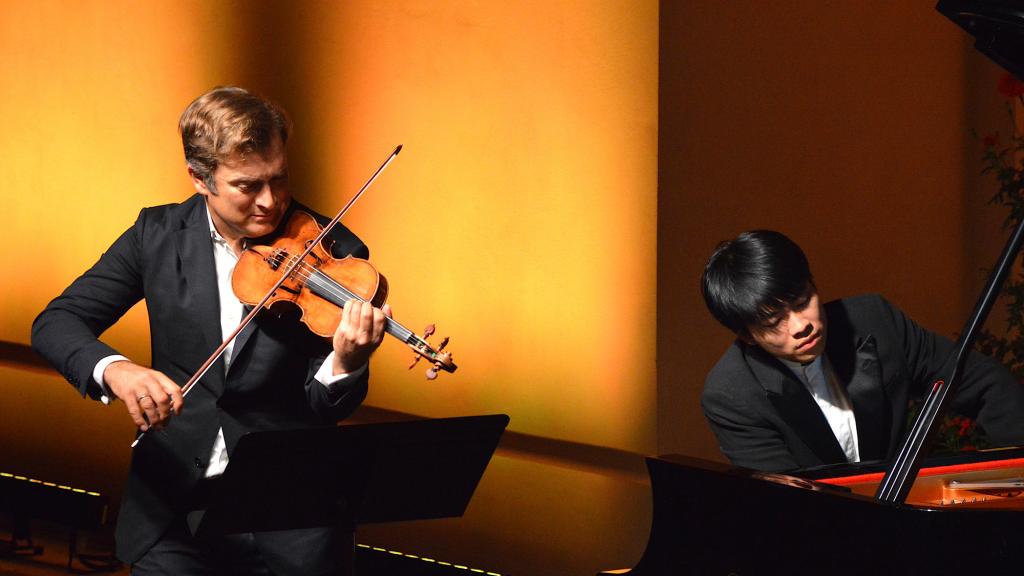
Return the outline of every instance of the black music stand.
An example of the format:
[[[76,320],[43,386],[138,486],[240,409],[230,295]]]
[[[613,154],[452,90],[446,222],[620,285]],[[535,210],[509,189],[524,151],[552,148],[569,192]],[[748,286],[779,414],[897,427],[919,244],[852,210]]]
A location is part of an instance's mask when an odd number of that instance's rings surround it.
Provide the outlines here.
[[[189,526],[197,536],[333,526],[352,532],[359,524],[462,516],[509,420],[505,414],[371,424],[349,425],[328,428],[249,433],[240,438],[225,472],[210,489],[207,509],[189,514]]]

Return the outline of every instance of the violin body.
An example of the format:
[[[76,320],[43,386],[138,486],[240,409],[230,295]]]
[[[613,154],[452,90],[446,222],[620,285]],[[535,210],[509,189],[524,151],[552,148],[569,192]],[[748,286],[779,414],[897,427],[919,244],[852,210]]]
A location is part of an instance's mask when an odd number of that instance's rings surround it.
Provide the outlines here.
[[[379,307],[385,303],[388,291],[387,280],[366,260],[354,257],[334,258],[323,245],[317,244],[301,264],[274,292],[266,306],[274,307],[289,303],[301,309],[301,319],[313,333],[325,337],[332,337],[341,320],[341,307],[352,295],[341,293],[342,301],[318,295],[308,285],[308,280],[316,274],[323,274],[333,279],[354,295]],[[309,243],[318,236],[322,228],[311,215],[303,211],[295,211],[286,224],[282,234],[270,245],[258,245],[245,250],[240,257],[232,276],[232,287],[240,302],[252,306],[259,302],[287,270],[290,263],[305,251]]]

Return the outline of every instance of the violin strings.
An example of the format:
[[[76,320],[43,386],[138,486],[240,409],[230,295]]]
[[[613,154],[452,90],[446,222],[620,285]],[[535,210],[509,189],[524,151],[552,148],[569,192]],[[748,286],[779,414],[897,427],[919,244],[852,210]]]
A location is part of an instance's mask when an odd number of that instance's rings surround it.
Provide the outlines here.
[[[326,296],[335,298],[333,303],[343,305],[346,301],[356,299],[363,301],[367,301],[333,279],[304,261],[297,264],[292,271],[292,275],[297,277],[305,285],[317,288],[326,293]],[[386,323],[387,331],[399,339],[408,342],[411,338],[430,348],[427,344],[414,333],[393,319],[387,318]],[[289,254],[286,265],[279,254],[275,254],[269,257],[274,259],[280,268],[283,264],[286,269],[296,260],[297,256]]]
[[[305,263],[300,264],[303,274],[307,275],[307,284],[315,287],[339,300],[343,297],[366,301],[329,276]],[[412,332],[393,319],[386,318],[386,328],[389,333],[403,341],[408,341],[412,338],[420,342],[420,339]],[[307,272],[306,268],[311,268],[311,272]]]

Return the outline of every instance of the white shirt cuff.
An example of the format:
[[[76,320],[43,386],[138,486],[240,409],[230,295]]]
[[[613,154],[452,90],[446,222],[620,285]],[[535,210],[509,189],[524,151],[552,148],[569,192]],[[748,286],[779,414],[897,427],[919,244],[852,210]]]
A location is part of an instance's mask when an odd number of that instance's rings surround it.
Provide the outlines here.
[[[111,394],[106,385],[103,376],[105,369],[112,363],[118,361],[128,361],[129,359],[120,355],[112,355],[103,358],[97,363],[93,371],[93,380],[98,386],[101,392],[100,401],[105,405],[111,403]]]
[[[345,380],[361,376],[367,369],[368,365],[365,364],[352,372],[334,375],[332,368],[334,357],[334,353],[332,350],[326,358],[314,376],[316,380],[325,386],[329,391],[333,392],[336,384]]]

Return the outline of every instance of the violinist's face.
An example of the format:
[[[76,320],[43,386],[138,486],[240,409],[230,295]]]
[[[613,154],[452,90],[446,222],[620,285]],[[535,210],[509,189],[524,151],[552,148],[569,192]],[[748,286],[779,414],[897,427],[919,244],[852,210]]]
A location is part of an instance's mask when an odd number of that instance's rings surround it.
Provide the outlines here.
[[[748,326],[749,340],[774,356],[783,359],[806,364],[821,355],[825,347],[827,327],[826,318],[815,289],[810,285],[807,293],[798,300],[783,308],[762,325]]]
[[[196,190],[205,197],[216,229],[236,250],[240,250],[243,239],[260,237],[268,234],[276,228],[289,204],[287,155],[280,138],[276,138],[264,151],[255,151],[244,154],[235,153],[219,164],[213,175],[214,187],[210,188],[189,169]]]

